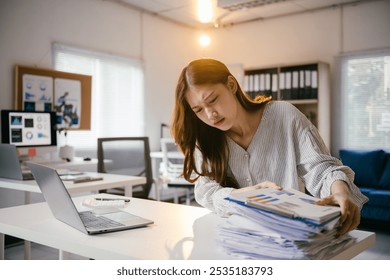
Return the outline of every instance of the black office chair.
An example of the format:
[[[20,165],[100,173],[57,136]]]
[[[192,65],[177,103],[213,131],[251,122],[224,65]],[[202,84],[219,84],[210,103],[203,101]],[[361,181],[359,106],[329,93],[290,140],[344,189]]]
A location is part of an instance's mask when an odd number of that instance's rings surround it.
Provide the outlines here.
[[[110,137],[108,138],[98,138],[97,142],[98,148],[98,172],[124,175],[141,176],[146,177],[146,184],[143,185],[133,186],[133,196],[139,198],[148,198],[150,190],[154,182],[152,172],[152,168],[150,154],[149,137]],[[124,194],[124,189],[117,189],[107,190],[107,193]]]

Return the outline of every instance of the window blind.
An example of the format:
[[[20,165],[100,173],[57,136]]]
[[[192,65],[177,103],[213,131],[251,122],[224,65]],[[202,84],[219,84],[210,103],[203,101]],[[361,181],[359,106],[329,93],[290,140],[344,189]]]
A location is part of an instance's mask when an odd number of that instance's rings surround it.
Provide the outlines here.
[[[144,134],[143,107],[143,71],[141,61],[98,52],[90,51],[55,43],[53,46],[53,55],[54,67],[56,70],[81,74],[92,75],[91,131],[70,131],[67,136],[67,144],[78,147],[89,148],[96,147],[96,138],[101,137],[139,136]]]
[[[343,56],[341,59],[341,89],[343,118],[342,133],[342,144],[344,148],[357,149],[390,149],[390,50],[378,52],[367,52],[358,54]]]

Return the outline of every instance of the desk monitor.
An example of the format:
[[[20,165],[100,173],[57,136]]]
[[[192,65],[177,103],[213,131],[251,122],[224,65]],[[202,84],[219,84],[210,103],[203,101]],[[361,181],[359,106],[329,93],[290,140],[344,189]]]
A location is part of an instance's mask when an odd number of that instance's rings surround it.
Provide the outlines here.
[[[49,153],[57,150],[56,112],[34,112],[7,110],[1,110],[2,143],[7,143],[15,145],[18,149],[21,155],[26,154],[28,149],[35,148],[37,153]]]

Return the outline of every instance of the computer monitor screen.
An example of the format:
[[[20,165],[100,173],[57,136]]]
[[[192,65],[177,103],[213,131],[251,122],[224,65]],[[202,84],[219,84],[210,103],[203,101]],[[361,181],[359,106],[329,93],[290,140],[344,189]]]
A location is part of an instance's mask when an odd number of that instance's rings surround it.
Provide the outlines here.
[[[31,112],[23,111],[1,110],[2,143],[8,143],[13,144],[18,147],[34,147],[57,146],[56,116],[55,112]]]

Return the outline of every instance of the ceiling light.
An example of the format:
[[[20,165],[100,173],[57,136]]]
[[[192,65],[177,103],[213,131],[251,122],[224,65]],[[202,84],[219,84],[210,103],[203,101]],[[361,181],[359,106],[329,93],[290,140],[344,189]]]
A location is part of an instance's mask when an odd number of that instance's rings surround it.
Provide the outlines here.
[[[207,23],[212,21],[213,15],[213,9],[212,0],[197,0],[197,14],[198,18],[201,23]]]
[[[198,40],[199,44],[203,47],[208,47],[206,46],[210,45],[211,40],[209,36],[207,34],[203,34],[199,36]]]
[[[266,5],[274,4],[280,2],[291,1],[289,0],[218,0],[217,6],[221,8],[225,9],[231,12],[240,10],[249,9],[261,6]]]

